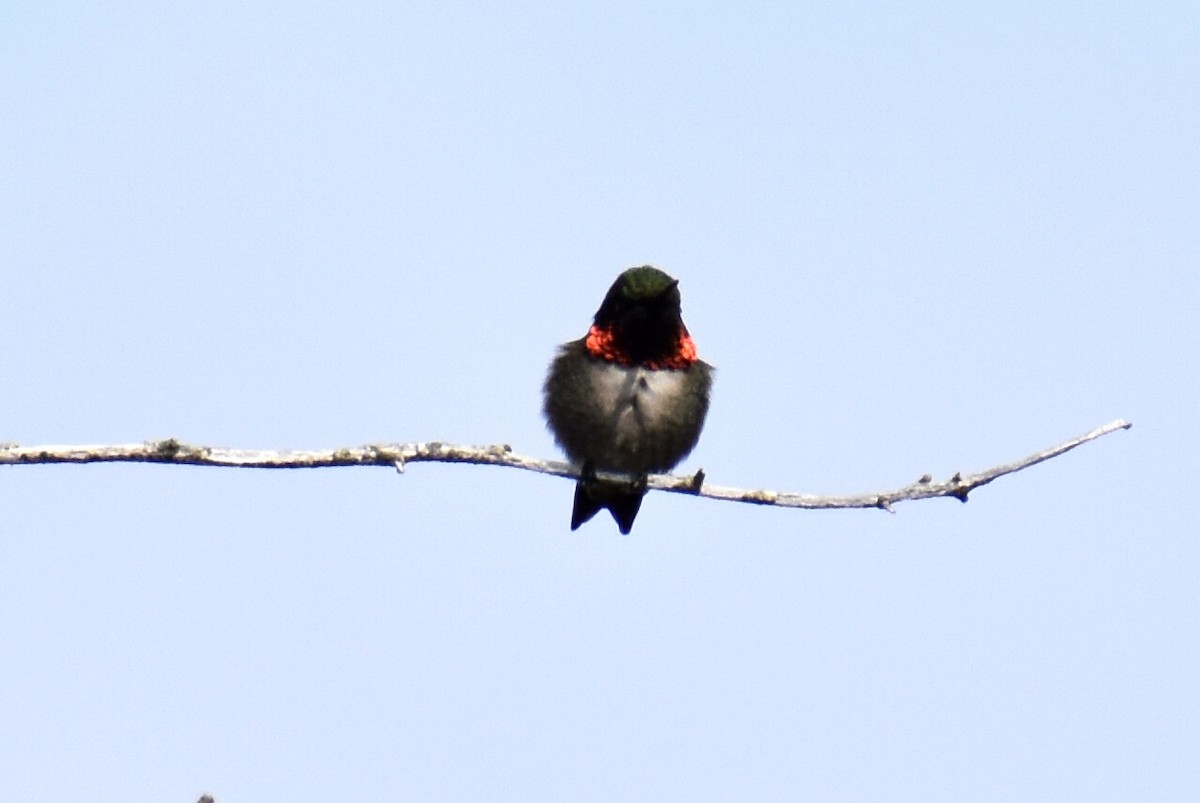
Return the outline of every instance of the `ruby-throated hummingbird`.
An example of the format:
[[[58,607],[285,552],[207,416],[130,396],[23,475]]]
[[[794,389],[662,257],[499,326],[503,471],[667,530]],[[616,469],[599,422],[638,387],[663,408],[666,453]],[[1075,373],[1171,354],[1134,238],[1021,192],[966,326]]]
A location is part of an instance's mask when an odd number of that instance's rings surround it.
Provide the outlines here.
[[[610,510],[622,534],[629,534],[646,490],[646,473],[669,471],[696,446],[708,408],[713,367],[697,358],[696,346],[682,320],[678,281],[649,265],[625,270],[610,287],[585,338],[564,344],[551,364],[544,388],[544,414],[556,440],[573,462],[581,465],[582,478],[577,482],[571,524],[573,531],[603,508]],[[633,475],[627,482],[599,481],[596,470]]]

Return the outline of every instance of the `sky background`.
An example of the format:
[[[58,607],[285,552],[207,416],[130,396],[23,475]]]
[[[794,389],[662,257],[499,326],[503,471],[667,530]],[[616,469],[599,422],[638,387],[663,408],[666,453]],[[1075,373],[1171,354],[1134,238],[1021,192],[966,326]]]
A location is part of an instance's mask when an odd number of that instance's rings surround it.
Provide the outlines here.
[[[287,472],[113,464],[0,468],[0,778],[10,800],[231,803],[349,800],[1179,800],[1200,798],[1200,551],[1194,493],[1200,462],[1200,5],[1181,3],[143,3],[4,3],[0,28],[0,440],[25,444],[122,443],[161,438],[240,448],[326,448],[380,442],[510,443],[520,453],[559,457],[540,417],[540,385],[557,343],[582,336],[612,279],[627,266],[653,262],[681,280],[685,317],[704,358],[719,368],[705,434],[681,471],[703,467],[714,484],[825,494],[882,490],[1006,462],[1123,417],[1135,426],[977,491],[967,505],[939,498],[882,511],[791,512],[652,492],[628,538],[606,516],[570,533],[571,483],[509,469],[438,464]]]

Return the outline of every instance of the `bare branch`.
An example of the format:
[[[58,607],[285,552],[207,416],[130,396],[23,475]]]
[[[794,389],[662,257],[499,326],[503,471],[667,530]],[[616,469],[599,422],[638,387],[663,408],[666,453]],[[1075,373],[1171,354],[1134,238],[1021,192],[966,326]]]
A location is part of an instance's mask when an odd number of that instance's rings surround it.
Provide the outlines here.
[[[342,466],[386,466],[402,472],[408,463],[443,462],[505,466],[568,478],[579,478],[579,467],[561,461],[548,461],[515,453],[508,445],[464,446],[437,442],[371,445],[330,450],[284,451],[233,449],[191,445],[172,439],[137,444],[21,447],[15,444],[0,444],[0,465],[112,462],[140,462],[248,468],[316,468]],[[877,508],[891,511],[896,502],[951,496],[965,502],[970,492],[999,478],[1055,457],[1109,433],[1130,428],[1133,424],[1120,419],[1076,438],[1018,460],[969,475],[957,473],[944,482],[936,482],[927,474],[912,484],[892,491],[844,496],[826,496],[764,490],[749,490],[706,484],[703,469],[692,475],[651,475],[647,482],[650,489],[695,495],[713,499],[783,507],[814,509]],[[599,472],[599,477],[620,477]]]

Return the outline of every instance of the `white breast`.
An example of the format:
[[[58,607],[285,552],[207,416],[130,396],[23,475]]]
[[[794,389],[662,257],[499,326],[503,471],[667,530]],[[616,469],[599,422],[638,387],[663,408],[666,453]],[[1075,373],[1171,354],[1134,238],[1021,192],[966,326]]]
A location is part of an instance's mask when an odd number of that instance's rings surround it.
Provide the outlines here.
[[[607,427],[618,450],[634,454],[640,453],[642,440],[648,433],[652,436],[666,424],[673,407],[685,391],[686,374],[682,371],[666,370],[653,370],[637,367],[629,368],[610,363],[599,365],[593,376],[593,390],[598,406],[608,414]]]

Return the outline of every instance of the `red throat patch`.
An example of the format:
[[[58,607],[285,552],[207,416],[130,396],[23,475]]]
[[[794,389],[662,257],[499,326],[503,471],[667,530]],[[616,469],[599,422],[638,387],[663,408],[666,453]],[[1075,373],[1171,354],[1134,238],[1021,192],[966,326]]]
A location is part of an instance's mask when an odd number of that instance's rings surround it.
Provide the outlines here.
[[[635,362],[616,348],[612,331],[592,325],[585,340],[585,347],[588,353],[594,357],[625,366],[633,366]],[[653,370],[671,369],[676,370],[689,368],[698,359],[696,346],[686,329],[681,329],[675,353],[664,359],[641,362],[643,367]]]

